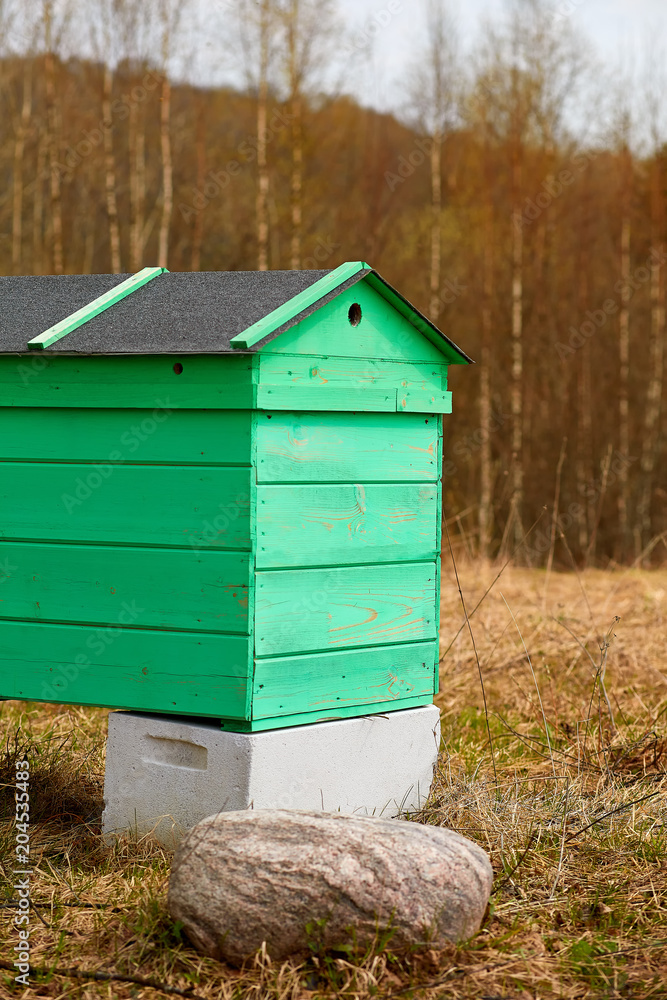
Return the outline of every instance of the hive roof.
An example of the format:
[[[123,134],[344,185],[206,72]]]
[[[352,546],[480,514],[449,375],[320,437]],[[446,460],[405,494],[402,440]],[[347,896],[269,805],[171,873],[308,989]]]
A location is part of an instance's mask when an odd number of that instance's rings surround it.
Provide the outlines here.
[[[452,363],[468,363],[470,359],[366,263],[344,264],[334,270],[195,272],[172,273],[155,269],[156,276],[98,314],[92,309],[90,318],[43,349],[48,353],[71,354],[215,354],[257,350],[358,281],[367,280],[411,323],[438,346]],[[84,275],[0,277],[0,353],[26,353],[30,341],[61,322],[128,280],[131,275]]]

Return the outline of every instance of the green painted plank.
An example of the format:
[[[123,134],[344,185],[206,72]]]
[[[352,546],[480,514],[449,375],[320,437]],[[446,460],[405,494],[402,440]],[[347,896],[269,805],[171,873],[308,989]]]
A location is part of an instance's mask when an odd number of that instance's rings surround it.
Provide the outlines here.
[[[140,409],[87,409],[84,419],[78,408],[0,407],[0,459],[83,462],[133,463],[250,465],[251,412],[246,410],[172,410],[168,408]]]
[[[242,409],[252,407],[255,399],[254,375],[257,359],[249,356],[228,355],[90,356],[86,357],[33,353],[23,356],[0,356],[0,406],[57,407],[200,409]]]
[[[447,387],[447,364],[383,360],[371,358],[346,358],[312,355],[262,354],[259,359],[259,385],[276,386],[311,386],[346,389],[350,387],[361,388],[373,387],[406,388],[411,385],[415,390],[440,392]]]
[[[23,622],[0,622],[0,647],[2,651],[0,690],[2,697],[129,709],[133,711],[158,712],[244,719],[249,670],[248,663],[249,640],[240,636],[200,635],[177,632],[156,632],[115,627],[101,629],[78,625],[48,625]]]
[[[253,720],[279,716],[377,704],[398,703],[408,698],[429,697],[432,693],[437,657],[437,642],[430,642],[338,652],[256,660],[253,687]]]
[[[438,481],[438,422],[436,418],[427,419],[413,414],[296,414],[256,414],[257,436],[257,478],[260,483],[347,482]]]
[[[164,267],[146,267],[114,287],[28,342],[28,347],[32,350],[42,350],[50,346],[109,308],[149,282],[167,271]]]
[[[0,539],[76,541],[195,547],[203,549],[250,549],[250,491],[251,469],[153,466],[126,466],[5,462],[0,464]]]
[[[398,411],[442,414],[452,414],[452,392],[441,392],[423,391],[410,386],[398,390],[397,397],[397,407]]]
[[[306,289],[230,340],[231,346],[236,349],[246,350],[254,347],[284,324],[332,292],[338,287],[361,272],[369,269],[369,265],[362,262],[349,262],[341,265]]]
[[[101,628],[2,621],[0,625],[0,648],[3,656],[0,674],[0,695],[5,698],[26,699],[203,716],[244,718],[249,671],[249,639],[238,636],[202,635],[117,627]]]
[[[361,389],[356,387],[325,389],[314,386],[276,386],[258,385],[256,395],[256,404],[259,409],[271,410],[338,411],[353,412],[359,410],[370,412],[395,412],[397,408],[397,389],[374,388]]]
[[[320,652],[356,647],[394,644],[436,637],[435,605],[436,563],[400,563],[383,565],[320,569],[264,571],[256,573],[255,642],[256,655],[264,657],[311,651]]]
[[[452,413],[452,397],[450,392],[414,390],[408,382],[408,387],[386,388],[359,387],[354,384],[344,388],[335,386],[269,385],[261,384],[257,387],[256,404],[259,409],[273,410],[336,411],[354,412],[360,409],[367,412],[412,412],[428,414]]]
[[[384,361],[373,358],[348,358],[267,354],[260,357],[259,380],[257,392],[257,404],[259,408],[352,411],[360,408],[367,411],[451,412],[451,395],[444,391],[447,384],[447,364],[400,361]]]
[[[249,634],[249,554],[165,549],[5,542],[0,545],[3,560],[13,568],[0,589],[0,617],[76,623],[105,623],[118,621],[118,615],[124,615],[127,624],[136,627],[213,631]]]
[[[436,542],[438,553],[442,552],[442,527],[443,513],[442,509],[443,485],[443,417],[438,417],[438,445],[437,449],[438,463],[438,492],[437,505],[438,509],[437,526],[437,538]],[[436,598],[436,620],[438,636],[440,636],[441,608],[442,564],[442,555],[437,561]],[[438,693],[440,685],[439,668],[439,652],[434,677],[434,693]]]
[[[257,732],[310,724],[318,722],[335,721],[348,718],[373,716],[393,711],[404,710],[429,705],[433,703],[432,695],[420,697],[407,698],[398,702],[389,702],[355,706],[333,710],[329,709],[308,713],[299,713],[292,715],[256,720],[249,722],[226,720],[221,720],[221,729],[239,732]]]
[[[442,351],[421,333],[388,302],[364,279],[345,291],[272,341],[262,346],[262,354],[335,355],[339,357],[375,359],[442,364],[445,360]],[[354,303],[361,307],[362,317],[357,326],[351,326],[348,317],[350,308]]]
[[[433,560],[437,558],[436,539],[439,516],[438,493],[436,484],[346,485],[313,485],[296,486],[264,485],[258,487],[257,508],[257,568],[334,565],[360,563],[396,562],[403,560]]]
[[[257,531],[257,478],[258,444],[258,414],[253,411],[251,427],[251,459],[253,472],[250,478],[250,530],[252,551],[253,557],[251,563],[252,613],[251,621],[252,651],[253,661],[255,642],[254,638],[257,579],[256,571]],[[245,718],[252,719],[252,686],[248,685]]]

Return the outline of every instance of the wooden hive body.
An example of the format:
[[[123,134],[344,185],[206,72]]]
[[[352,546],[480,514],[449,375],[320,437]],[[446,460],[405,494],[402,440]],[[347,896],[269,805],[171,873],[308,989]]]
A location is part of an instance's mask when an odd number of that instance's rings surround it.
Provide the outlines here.
[[[0,361],[0,696],[219,718],[222,727],[246,732],[430,704],[437,688],[442,419],[451,409],[446,367],[466,357],[425,332],[406,309],[399,311],[368,268],[357,281],[299,312],[287,330],[224,352],[178,351],[101,354],[82,349],[35,352],[5,350]]]

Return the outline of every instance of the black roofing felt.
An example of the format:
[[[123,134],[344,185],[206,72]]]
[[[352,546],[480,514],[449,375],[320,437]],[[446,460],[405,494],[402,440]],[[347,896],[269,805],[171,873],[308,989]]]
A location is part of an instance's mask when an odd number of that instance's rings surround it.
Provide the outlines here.
[[[46,348],[46,354],[201,354],[238,353],[229,341],[329,274],[330,270],[252,271],[163,273]],[[0,354],[28,352],[28,342],[126,280],[131,274],[0,277]],[[471,363],[470,358],[368,265],[360,264],[357,270],[302,310],[295,309],[288,319],[253,344],[253,351],[317,310],[355,282],[366,278],[423,334],[433,340],[453,363]]]
[[[231,339],[329,273],[326,269],[301,271],[164,273],[52,345],[45,353],[119,354],[188,353],[228,353]],[[0,277],[0,353],[26,353],[27,342],[129,277],[122,275]]]

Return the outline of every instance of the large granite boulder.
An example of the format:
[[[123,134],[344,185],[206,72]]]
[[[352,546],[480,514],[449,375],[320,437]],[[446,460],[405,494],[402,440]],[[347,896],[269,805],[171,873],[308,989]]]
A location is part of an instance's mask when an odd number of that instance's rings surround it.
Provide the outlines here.
[[[434,949],[472,936],[480,927],[492,886],[492,867],[483,849],[450,830],[398,820],[285,810],[227,811],[199,822],[181,844],[175,856],[169,887],[170,915],[182,922],[190,939],[204,954],[238,965],[266,942],[269,954],[276,960],[308,950],[309,939],[328,949],[355,943],[362,947],[374,939],[379,929],[392,928],[391,949],[425,944]]]

